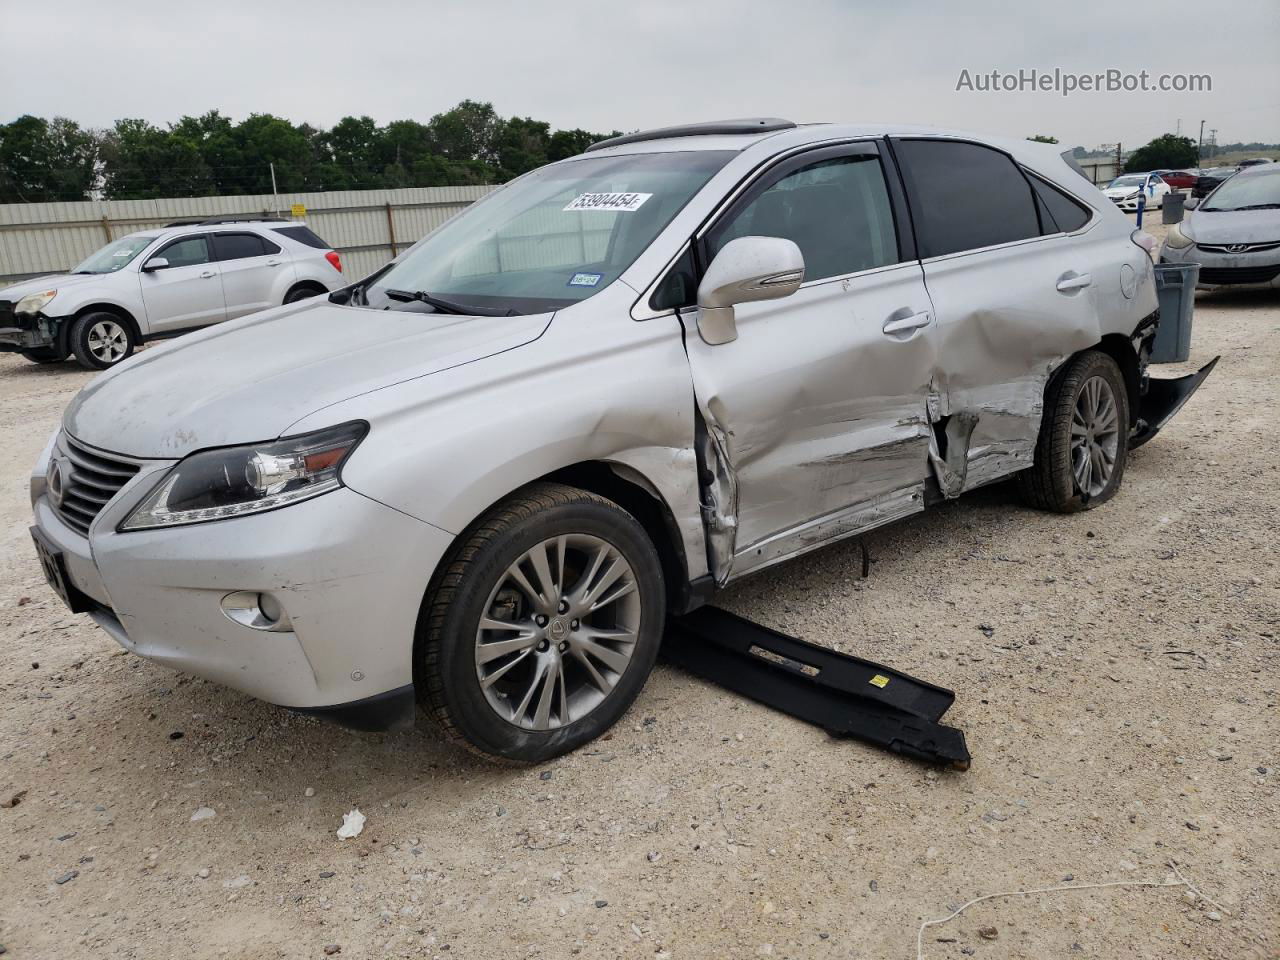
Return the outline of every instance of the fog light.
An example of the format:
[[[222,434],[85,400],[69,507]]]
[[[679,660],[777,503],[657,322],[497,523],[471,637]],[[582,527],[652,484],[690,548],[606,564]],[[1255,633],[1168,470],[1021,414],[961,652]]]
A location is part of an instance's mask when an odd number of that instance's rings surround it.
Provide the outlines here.
[[[252,629],[269,632],[286,632],[292,629],[291,621],[276,598],[269,594],[252,591],[238,591],[222,597],[221,606],[224,615],[234,622]]]

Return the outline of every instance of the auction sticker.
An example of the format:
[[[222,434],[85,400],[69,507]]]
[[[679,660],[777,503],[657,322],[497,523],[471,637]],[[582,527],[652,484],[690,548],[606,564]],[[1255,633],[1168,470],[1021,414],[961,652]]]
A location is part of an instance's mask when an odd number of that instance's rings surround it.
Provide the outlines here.
[[[651,193],[617,192],[589,193],[580,195],[563,208],[564,211],[582,211],[599,210],[611,212],[633,212],[640,208],[652,195]]]
[[[597,273],[575,273],[567,284],[569,286],[594,287],[598,285],[603,277],[603,274]]]

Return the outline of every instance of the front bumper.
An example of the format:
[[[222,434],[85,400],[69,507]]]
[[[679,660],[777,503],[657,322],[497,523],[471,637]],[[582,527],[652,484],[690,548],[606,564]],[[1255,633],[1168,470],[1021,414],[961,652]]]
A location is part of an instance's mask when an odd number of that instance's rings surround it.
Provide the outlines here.
[[[44,349],[58,345],[63,318],[46,317],[43,313],[33,314],[14,314],[11,303],[3,302],[0,306],[0,352],[18,352],[27,350]]]
[[[1121,210],[1125,212],[1136,212],[1138,208],[1139,197],[1134,197],[1120,199],[1111,198],[1113,203]],[[1145,205],[1145,209],[1157,209],[1160,205],[1157,201],[1158,199],[1147,198]]]
[[[419,609],[429,578],[453,536],[345,488],[268,513],[182,527],[118,533],[116,528],[171,464],[156,462],[127,484],[91,525],[87,539],[65,524],[50,504],[40,467],[33,479],[34,514],[39,530],[63,555],[69,583],[98,605],[89,615],[128,651],[279,705],[327,715],[356,727],[402,725],[406,708],[412,717],[413,643]],[[240,590],[270,594],[290,618],[291,630],[269,633],[232,620],[221,608],[222,598]]]
[[[1165,245],[1160,252],[1160,263],[1200,263],[1197,284],[1198,289],[1280,289],[1280,248],[1235,254],[1204,250],[1198,242],[1179,250]]]

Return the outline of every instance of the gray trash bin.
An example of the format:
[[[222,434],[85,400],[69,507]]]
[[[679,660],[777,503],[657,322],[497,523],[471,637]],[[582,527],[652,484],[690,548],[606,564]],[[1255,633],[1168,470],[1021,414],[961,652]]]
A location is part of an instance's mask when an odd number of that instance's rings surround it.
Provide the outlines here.
[[[1185,195],[1177,190],[1168,194],[1163,198],[1162,209],[1162,223],[1167,225],[1181,222],[1184,218],[1185,213],[1184,209]]]
[[[1160,317],[1159,325],[1151,352],[1150,363],[1184,362],[1189,359],[1191,339],[1195,289],[1200,265],[1196,263],[1182,264],[1158,264],[1154,266]]]

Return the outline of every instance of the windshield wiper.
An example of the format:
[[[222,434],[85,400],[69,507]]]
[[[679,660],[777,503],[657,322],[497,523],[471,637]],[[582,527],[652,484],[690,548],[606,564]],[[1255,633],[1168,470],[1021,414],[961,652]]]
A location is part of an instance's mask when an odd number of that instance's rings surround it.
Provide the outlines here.
[[[1266,203],[1246,205],[1234,208],[1235,211],[1246,210],[1280,209],[1280,203],[1272,202],[1270,203]]]
[[[438,311],[449,314],[496,317],[519,316],[515,310],[472,306],[437,297],[425,291],[409,291],[387,288],[383,292],[390,299],[402,302],[421,302],[434,307]]]

